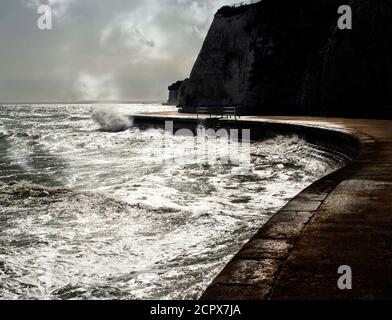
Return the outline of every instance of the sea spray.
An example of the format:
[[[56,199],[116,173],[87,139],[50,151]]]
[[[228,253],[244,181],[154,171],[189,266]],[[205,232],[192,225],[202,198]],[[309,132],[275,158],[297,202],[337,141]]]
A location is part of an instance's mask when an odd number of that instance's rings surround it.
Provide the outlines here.
[[[132,127],[132,120],[128,116],[121,112],[118,108],[106,106],[105,107],[101,106],[98,106],[92,109],[92,117],[95,122],[100,125],[100,130],[107,132],[119,132],[124,131]]]
[[[0,126],[0,139],[8,137],[10,134],[6,129]]]

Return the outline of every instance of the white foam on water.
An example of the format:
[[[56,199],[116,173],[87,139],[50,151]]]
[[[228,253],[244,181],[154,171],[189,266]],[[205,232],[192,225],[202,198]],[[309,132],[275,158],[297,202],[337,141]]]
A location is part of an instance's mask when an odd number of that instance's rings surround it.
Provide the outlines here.
[[[162,130],[141,131],[132,127],[120,132],[112,129],[124,127],[119,118],[138,112],[162,111],[166,108],[158,105],[131,105],[113,106],[67,105],[39,106],[15,106],[10,110],[0,105],[0,118],[6,131],[13,132],[0,147],[0,180],[7,182],[0,185],[0,298],[99,299],[182,299],[197,298],[229,260],[269,217],[292,197],[312,182],[343,165],[343,159],[327,159],[322,152],[297,137],[277,137],[251,145],[252,165],[246,173],[234,165],[223,165],[217,160],[208,164],[202,157],[188,163],[168,162],[173,156],[161,149]],[[177,157],[196,153],[194,138],[172,137]],[[91,109],[98,110],[102,123],[111,133],[102,132],[91,118]],[[216,145],[217,149],[225,153],[224,146]],[[117,110],[113,117],[108,110]],[[14,185],[11,180],[21,182]]]

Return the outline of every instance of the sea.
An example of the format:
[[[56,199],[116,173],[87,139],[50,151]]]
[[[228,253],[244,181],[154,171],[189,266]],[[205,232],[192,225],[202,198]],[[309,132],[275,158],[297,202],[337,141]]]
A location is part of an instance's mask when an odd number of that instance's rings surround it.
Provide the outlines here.
[[[163,161],[166,153],[161,150],[162,129],[144,130],[133,125],[132,115],[143,112],[174,111],[174,108],[157,104],[10,104],[0,106],[0,299],[120,299],[197,299],[236,253],[272,215],[302,190],[318,179],[344,166],[348,159],[321,149],[296,136],[276,136],[250,145],[250,170],[240,171],[234,164],[197,157],[187,162]],[[175,158],[194,152],[194,137],[172,137],[176,149]]]

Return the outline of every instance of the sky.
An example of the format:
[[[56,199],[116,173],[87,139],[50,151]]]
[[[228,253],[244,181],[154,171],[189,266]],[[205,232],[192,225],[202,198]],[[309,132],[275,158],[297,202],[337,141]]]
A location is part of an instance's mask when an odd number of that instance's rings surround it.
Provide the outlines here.
[[[188,77],[213,18],[214,14],[221,6],[238,2],[231,0],[0,0],[0,102],[42,102],[100,100],[139,101],[161,101],[167,99],[167,86],[176,81]],[[38,20],[42,15],[37,12],[39,5],[49,5],[53,13],[52,30],[42,30],[38,28]]]

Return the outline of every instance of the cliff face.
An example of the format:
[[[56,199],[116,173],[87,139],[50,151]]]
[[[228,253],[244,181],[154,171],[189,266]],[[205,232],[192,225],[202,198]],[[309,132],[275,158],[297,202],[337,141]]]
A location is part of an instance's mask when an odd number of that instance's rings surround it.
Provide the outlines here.
[[[365,116],[391,116],[392,100],[392,27],[390,22],[392,18],[392,2],[387,0],[355,0],[350,3],[353,10],[353,29],[349,31],[342,31],[335,28],[321,49],[315,62],[309,66],[301,93],[300,106],[308,113],[315,110],[319,110],[324,114],[334,114],[346,116],[354,115]]]
[[[207,106],[226,106],[241,105],[247,102],[251,97],[252,90],[250,82],[250,73],[255,60],[255,52],[254,47],[258,40],[254,28],[257,24],[257,10],[246,10],[240,14],[232,16],[225,16],[217,14],[206,38],[202,49],[198,57],[191,73],[190,77],[184,84],[180,91],[180,105],[184,105],[188,107]]]
[[[392,27],[389,22],[392,15],[390,0],[354,0],[351,4],[353,11],[353,30],[337,30],[337,8],[346,2],[335,0],[300,0],[294,1],[272,0],[264,0],[257,4],[235,8],[224,7],[217,13],[189,78],[180,89],[179,104],[186,111],[190,111],[199,106],[243,106],[246,113],[257,114],[323,114],[354,111],[352,104],[356,104],[355,111],[361,111],[370,103],[381,105],[391,104],[391,60]]]

